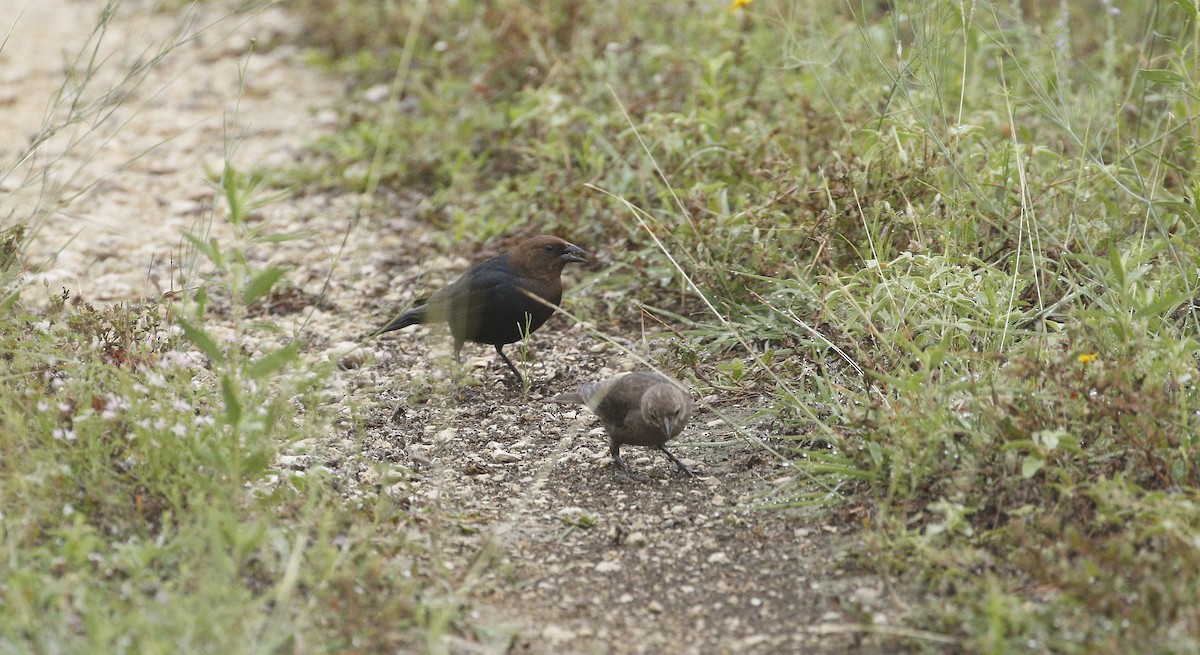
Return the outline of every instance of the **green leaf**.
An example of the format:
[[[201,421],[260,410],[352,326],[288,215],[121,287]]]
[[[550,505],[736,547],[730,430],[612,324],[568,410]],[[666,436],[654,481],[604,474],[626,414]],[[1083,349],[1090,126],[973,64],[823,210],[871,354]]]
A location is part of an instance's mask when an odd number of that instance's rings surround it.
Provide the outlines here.
[[[1045,466],[1045,461],[1043,457],[1035,453],[1030,453],[1024,460],[1022,466],[1022,474],[1024,478],[1029,479],[1038,473]]]
[[[1188,79],[1173,71],[1165,69],[1143,69],[1138,73],[1142,78],[1148,81],[1174,87],[1181,87],[1188,83]]]
[[[301,342],[297,339],[282,348],[266,354],[253,363],[247,370],[247,375],[253,379],[262,379],[285,366],[296,358]]]
[[[1176,213],[1185,216],[1189,216],[1193,217],[1197,215],[1196,208],[1192,205],[1185,202],[1169,200],[1159,200],[1154,203],[1156,206],[1168,211]]]
[[[15,290],[5,297],[0,302],[0,313],[6,313],[11,311],[13,307],[19,299],[20,294],[19,290]]]
[[[296,232],[298,233],[264,235],[258,238],[258,241],[265,243],[285,243],[298,240],[311,235],[304,232]]]
[[[259,449],[252,452],[248,453],[242,463],[242,469],[241,474],[247,479],[253,480],[260,478],[267,468],[271,461],[273,454],[269,449]]]
[[[245,289],[243,301],[248,306],[264,295],[268,293],[287,271],[287,269],[278,267],[271,266],[261,272],[252,279]]]
[[[242,407],[239,399],[237,390],[231,378],[228,374],[222,374],[220,384],[225,408],[226,420],[229,425],[236,425],[240,422],[242,414]]]
[[[243,177],[228,161],[222,179],[222,188],[230,210],[229,220],[236,226],[240,226],[245,216],[244,195],[239,185]]]
[[[177,315],[176,320],[183,331],[186,338],[210,358],[214,364],[219,365],[224,363],[224,358],[223,353],[215,341],[202,329],[183,318]]]
[[[218,250],[215,239],[207,242],[195,235],[185,231],[182,236],[215,265],[219,268],[223,268],[223,258]]]
[[[882,448],[877,442],[868,442],[867,447],[868,447],[868,451],[874,465],[878,468],[882,467],[884,460],[884,456]]]
[[[1160,317],[1184,303],[1188,298],[1187,294],[1177,293],[1169,293],[1163,295],[1153,302],[1136,310],[1134,314],[1135,318],[1156,317]]]
[[[202,321],[206,311],[208,298],[207,287],[204,285],[200,285],[196,290],[194,297],[194,310],[197,320]]]
[[[1126,291],[1126,273],[1125,264],[1117,245],[1109,241],[1108,246],[1108,254],[1111,270],[1117,282],[1118,288],[1122,291]]]

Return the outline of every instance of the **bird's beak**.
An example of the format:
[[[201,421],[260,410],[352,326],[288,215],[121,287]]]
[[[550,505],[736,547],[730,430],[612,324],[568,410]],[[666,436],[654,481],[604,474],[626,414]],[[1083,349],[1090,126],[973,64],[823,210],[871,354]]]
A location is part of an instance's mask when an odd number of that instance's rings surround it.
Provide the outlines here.
[[[566,263],[576,262],[581,263],[586,263],[587,259],[583,256],[587,253],[581,248],[573,244],[569,244],[560,257],[560,259]]]
[[[664,417],[662,420],[662,425],[664,432],[665,437],[670,438],[672,434],[673,422],[670,417]]]

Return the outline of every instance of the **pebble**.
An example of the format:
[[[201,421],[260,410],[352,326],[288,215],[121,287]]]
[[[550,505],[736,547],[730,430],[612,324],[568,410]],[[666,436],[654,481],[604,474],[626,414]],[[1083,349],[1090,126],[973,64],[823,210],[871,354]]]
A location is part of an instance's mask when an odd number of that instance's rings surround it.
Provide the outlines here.
[[[522,457],[518,454],[509,452],[502,449],[496,449],[490,454],[494,462],[501,463],[512,463],[521,461]]]
[[[729,561],[728,556],[723,552],[714,552],[707,558],[707,562],[711,564],[725,563]]]
[[[541,631],[541,637],[552,644],[560,645],[576,638],[576,634],[570,630],[554,624],[549,624]]]
[[[386,84],[378,84],[368,89],[363,95],[363,100],[370,104],[379,104],[388,98],[391,92],[390,87]]]
[[[584,510],[580,507],[576,506],[569,506],[559,509],[555,514],[560,518],[576,518],[584,514]]]
[[[613,561],[606,560],[599,563],[594,567],[597,572],[602,573],[610,573],[620,571],[621,567],[620,563]]]
[[[312,458],[307,455],[282,455],[278,457],[278,462],[281,467],[294,470],[305,470],[311,466]]]
[[[367,350],[356,343],[348,341],[341,341],[332,346],[329,350],[332,357],[336,359],[338,367],[342,370],[352,370],[361,367],[365,361]]]
[[[169,202],[168,207],[168,213],[177,216],[185,216],[199,213],[202,209],[202,205],[198,201],[185,199],[177,199]]]

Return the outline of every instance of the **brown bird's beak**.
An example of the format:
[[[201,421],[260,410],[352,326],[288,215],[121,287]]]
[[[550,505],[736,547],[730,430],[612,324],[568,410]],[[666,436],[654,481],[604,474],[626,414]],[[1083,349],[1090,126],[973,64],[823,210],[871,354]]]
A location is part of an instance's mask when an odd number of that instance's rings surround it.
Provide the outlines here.
[[[663,434],[668,437],[672,436],[673,420],[669,417],[664,417],[662,420]]]
[[[587,253],[582,248],[569,243],[567,247],[560,256],[560,259],[566,263],[576,262],[581,263],[586,263],[587,259],[583,256]]]

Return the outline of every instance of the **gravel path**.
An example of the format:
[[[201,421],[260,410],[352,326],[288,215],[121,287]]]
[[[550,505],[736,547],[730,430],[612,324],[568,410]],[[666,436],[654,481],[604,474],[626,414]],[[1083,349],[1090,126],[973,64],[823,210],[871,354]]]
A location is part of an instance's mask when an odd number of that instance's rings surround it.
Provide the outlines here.
[[[750,498],[789,479],[788,468],[746,441],[717,449],[696,444],[732,439],[733,430],[716,414],[752,417],[753,402],[734,407],[708,396],[672,450],[705,473],[700,479],[680,479],[661,455],[627,447],[626,460],[651,480],[634,483],[614,475],[600,423],[585,410],[545,403],[550,395],[633,366],[634,359],[557,316],[531,339],[530,393],[512,390],[489,348],[467,345],[463,359],[471,384],[454,383],[448,336],[418,327],[356,347],[352,339],[414,297],[508,244],[490,244],[488,251],[437,256],[429,226],[411,220],[413,200],[394,199],[346,233],[358,200],[349,194],[323,191],[271,203],[255,217],[257,226],[272,232],[302,232],[305,238],[252,252],[254,258],[293,266],[291,299],[272,309],[274,320],[310,343],[309,357],[345,356],[327,409],[335,427],[326,440],[293,444],[279,464],[296,470],[321,465],[333,470],[348,502],[365,502],[385,492],[419,516],[434,559],[460,575],[477,619],[513,630],[513,653],[675,653],[891,652],[898,644],[841,627],[867,616],[883,622],[901,611],[877,581],[850,576],[837,568],[847,537],[803,514],[748,511]],[[305,65],[295,42],[299,24],[280,8],[230,16],[231,1],[212,1],[185,15],[126,1],[101,42],[107,70],[132,70],[179,37],[182,22],[190,39],[169,52],[138,84],[125,83],[123,101],[99,127],[74,126],[42,145],[32,163],[52,163],[47,177],[27,177],[28,166],[0,181],[6,215],[27,216],[48,184],[76,195],[70,204],[51,208],[29,251],[34,284],[92,301],[133,301],[177,289],[180,231],[209,231],[221,241],[233,238],[227,225],[202,221],[215,201],[209,178],[229,152],[240,169],[286,167],[302,157],[305,143],[336,126],[341,83]],[[98,3],[70,0],[0,3],[0,26],[17,25],[0,56],[0,157],[8,162],[36,138],[49,103],[62,85],[64,66],[93,31]],[[631,337],[640,317],[626,315],[605,330]],[[631,349],[651,357],[666,345],[652,340],[628,341]],[[565,306],[587,269],[568,272]],[[762,434],[765,428],[747,420],[748,430]],[[380,476],[387,466],[403,475]]]

